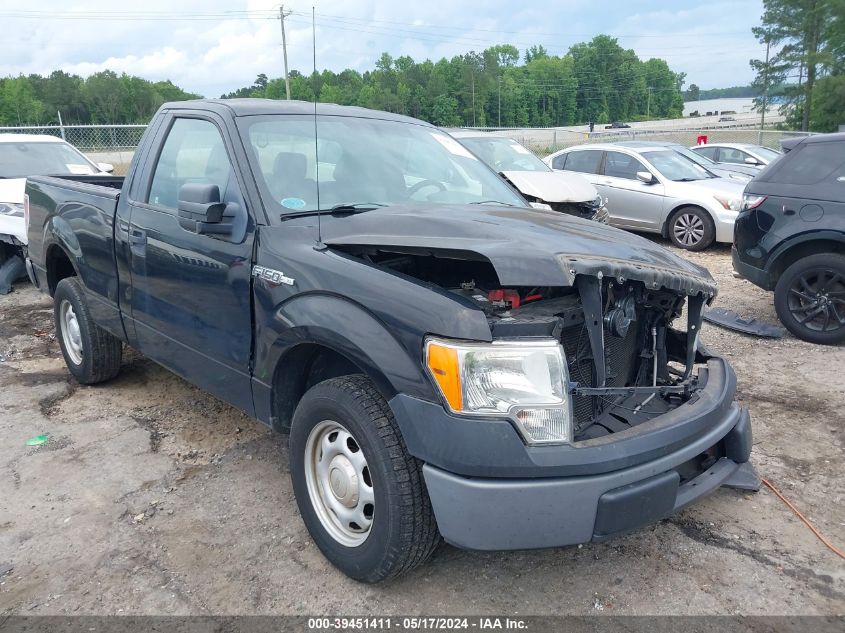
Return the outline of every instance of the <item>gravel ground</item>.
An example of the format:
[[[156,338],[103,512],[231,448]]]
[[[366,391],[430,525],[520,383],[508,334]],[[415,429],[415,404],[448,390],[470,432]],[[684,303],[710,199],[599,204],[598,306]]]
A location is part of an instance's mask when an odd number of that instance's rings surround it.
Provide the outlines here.
[[[297,513],[288,476],[287,440],[130,351],[119,377],[109,384],[83,388],[69,379],[55,340],[50,299],[21,282],[11,295],[0,297],[0,566],[0,615],[7,614],[506,614],[842,614],[845,610],[845,566],[768,490],[752,493],[723,489],[671,519],[608,543],[530,552],[472,553],[441,545],[430,564],[387,585],[363,586],[344,577],[326,562],[308,536]],[[835,544],[845,546],[845,516],[842,439],[845,404],[845,348],[814,346],[787,336],[781,340],[756,339],[707,325],[702,333],[706,344],[729,358],[739,377],[739,399],[751,409],[756,434],[752,460]],[[690,257],[710,268],[722,290],[716,304],[776,323],[771,295],[731,276],[728,248],[722,247]],[[46,432],[51,436],[45,445],[27,448],[26,439]]]

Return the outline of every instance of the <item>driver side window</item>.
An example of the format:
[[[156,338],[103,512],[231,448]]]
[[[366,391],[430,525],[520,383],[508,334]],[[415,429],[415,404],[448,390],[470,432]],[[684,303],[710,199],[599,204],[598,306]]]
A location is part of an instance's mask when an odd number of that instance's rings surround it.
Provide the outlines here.
[[[222,198],[225,200],[231,196],[229,189],[237,186],[223,140],[216,126],[207,120],[182,118],[175,120],[169,131],[154,170],[147,203],[175,210],[178,206],[178,193],[182,185],[190,183],[217,184]]]

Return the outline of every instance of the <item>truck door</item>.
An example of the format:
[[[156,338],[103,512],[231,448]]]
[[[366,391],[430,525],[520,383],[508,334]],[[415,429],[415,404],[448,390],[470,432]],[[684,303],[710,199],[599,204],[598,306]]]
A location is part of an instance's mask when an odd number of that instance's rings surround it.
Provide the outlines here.
[[[206,390],[252,414],[250,367],[252,326],[250,292],[250,274],[255,225],[243,194],[244,186],[233,164],[234,149],[220,120],[210,114],[205,118],[193,112],[186,116],[172,115],[161,133],[164,139],[157,156],[152,154],[144,189],[130,205],[128,235],[132,284],[130,306],[141,352]],[[180,222],[178,204],[180,189],[190,183],[218,185],[221,201],[226,204],[225,220],[232,223],[232,231],[223,233],[199,233],[184,226],[192,223]]]

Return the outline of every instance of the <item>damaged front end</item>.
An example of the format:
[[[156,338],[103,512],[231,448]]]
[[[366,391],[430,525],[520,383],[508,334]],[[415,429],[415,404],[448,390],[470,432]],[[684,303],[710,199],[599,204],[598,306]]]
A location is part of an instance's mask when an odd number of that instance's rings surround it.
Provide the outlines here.
[[[460,303],[485,312],[493,342],[554,339],[561,344],[568,377],[566,388],[571,408],[570,435],[564,443],[577,443],[628,430],[695,399],[706,380],[707,371],[697,371],[695,366],[708,360],[697,345],[704,304],[711,302],[717,288],[711,278],[655,266],[591,257],[559,257],[565,268],[563,279],[571,285],[502,287],[495,269],[484,257],[414,249],[357,247],[344,250],[376,266],[431,284],[454,295]],[[677,326],[686,305],[685,328]]]

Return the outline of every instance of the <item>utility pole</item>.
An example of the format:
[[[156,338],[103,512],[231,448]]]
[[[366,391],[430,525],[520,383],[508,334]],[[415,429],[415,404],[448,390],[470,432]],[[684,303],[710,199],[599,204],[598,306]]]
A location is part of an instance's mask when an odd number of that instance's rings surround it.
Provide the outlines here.
[[[282,4],[279,9],[279,16],[281,25],[284,65],[284,74],[286,93],[286,99],[289,100],[291,99],[290,85],[288,73],[288,62],[286,46],[286,40],[285,25],[284,21],[286,17],[290,15],[292,11],[285,12]]]
[[[472,79],[472,97],[473,123],[473,127],[476,127],[476,117],[475,96],[475,92],[474,71],[471,75]]]
[[[501,75],[498,78],[498,127],[501,128]]]
[[[769,37],[766,37],[766,53],[764,75],[763,96],[761,112],[761,121],[760,126],[761,130],[761,134],[764,127],[765,117],[767,106],[768,78],[770,47]]]
[[[649,85],[647,89],[648,90],[647,105],[647,119],[650,120],[650,106],[651,96],[653,88]]]

